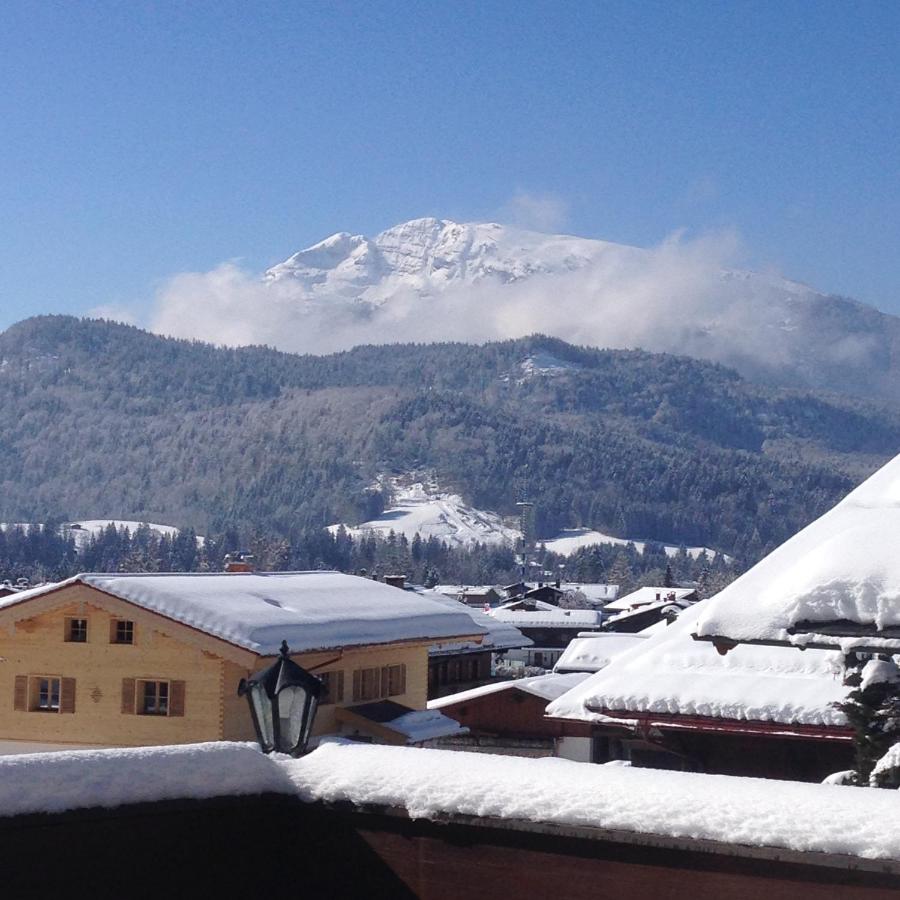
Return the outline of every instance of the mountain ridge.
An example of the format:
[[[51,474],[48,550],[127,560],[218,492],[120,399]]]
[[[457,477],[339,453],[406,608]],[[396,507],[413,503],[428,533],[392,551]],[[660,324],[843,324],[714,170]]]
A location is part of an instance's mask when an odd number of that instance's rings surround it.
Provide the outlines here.
[[[298,356],[260,347],[234,349],[160,337],[130,326],[68,317],[43,317],[19,323],[0,335],[0,521],[74,521],[114,512],[123,519],[171,523],[211,535],[233,524],[288,536],[298,529],[371,521],[390,503],[390,496],[370,488],[379,474],[428,470],[472,507],[511,515],[523,490],[537,502],[539,537],[551,537],[564,529],[590,528],[615,536],[645,535],[676,545],[711,546],[741,558],[754,558],[822,512],[900,447],[900,415],[883,406],[827,394],[758,387],[721,365],[643,351],[602,351],[541,336],[475,346],[460,344],[369,346],[326,356]]]

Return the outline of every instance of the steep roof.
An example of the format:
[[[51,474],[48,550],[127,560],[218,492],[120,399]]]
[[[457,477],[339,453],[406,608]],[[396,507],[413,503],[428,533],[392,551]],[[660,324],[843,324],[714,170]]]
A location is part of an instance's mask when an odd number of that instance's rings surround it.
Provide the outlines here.
[[[275,653],[285,639],[293,652],[414,640],[450,639],[487,633],[485,629],[475,624],[465,609],[457,611],[413,593],[360,577],[334,572],[262,573],[79,574],[63,582],[0,598],[0,612],[69,585],[81,583],[264,656]]]
[[[702,638],[724,637],[738,641],[767,641],[834,646],[844,649],[873,645],[873,640],[852,636],[855,631],[878,636],[875,646],[900,651],[900,456],[896,457],[843,499],[835,507],[778,548],[697,611],[695,633]],[[842,623],[846,627],[829,628],[827,623]],[[820,634],[820,628],[834,633]]]
[[[845,725],[845,717],[831,705],[844,697],[846,690],[841,683],[838,654],[820,650],[797,651],[787,647],[739,646],[723,658],[709,643],[692,640],[692,618],[685,613],[681,619],[613,659],[610,664],[550,705],[546,713],[550,716],[592,721],[603,720],[602,710],[625,719],[645,714],[696,716],[731,720],[826,726]]]

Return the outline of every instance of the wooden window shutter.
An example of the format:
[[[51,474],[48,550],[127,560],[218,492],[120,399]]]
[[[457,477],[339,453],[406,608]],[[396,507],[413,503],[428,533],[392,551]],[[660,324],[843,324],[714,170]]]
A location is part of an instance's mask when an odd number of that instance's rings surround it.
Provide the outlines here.
[[[185,681],[171,681],[169,685],[169,698],[168,715],[183,717],[185,708]]]
[[[14,711],[27,711],[28,707],[28,677],[23,675],[17,675],[15,678],[14,695]]]
[[[353,700],[356,701],[362,698],[362,670],[356,669],[353,673]]]
[[[399,667],[398,691],[397,689],[398,694],[406,694],[406,665],[402,663]]]
[[[109,624],[109,643],[116,643],[117,637],[117,621],[115,618],[111,618]]]
[[[60,713],[75,713],[75,708],[76,680],[73,678],[64,678],[61,679],[60,706]]]
[[[340,670],[335,674],[337,675],[336,679],[334,695],[332,699],[335,702],[341,702],[344,698],[344,670]]]
[[[384,666],[381,670],[380,697],[385,697],[390,696],[390,667]]]
[[[124,714],[135,714],[135,679],[122,679],[122,695],[121,712]]]

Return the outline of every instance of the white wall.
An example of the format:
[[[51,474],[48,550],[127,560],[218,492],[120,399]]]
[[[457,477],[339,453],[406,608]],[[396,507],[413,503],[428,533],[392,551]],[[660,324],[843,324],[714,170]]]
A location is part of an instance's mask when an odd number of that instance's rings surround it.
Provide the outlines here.
[[[579,762],[591,762],[592,756],[592,739],[588,737],[562,737],[557,739],[556,744],[556,756],[562,758]]]

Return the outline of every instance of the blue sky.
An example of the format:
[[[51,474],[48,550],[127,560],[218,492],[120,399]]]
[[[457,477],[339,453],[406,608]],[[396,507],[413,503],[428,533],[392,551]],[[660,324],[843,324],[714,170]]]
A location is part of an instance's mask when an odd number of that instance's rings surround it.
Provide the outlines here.
[[[691,234],[734,228],[742,238],[746,265],[777,267],[787,275],[900,314],[897,254],[900,237],[900,4],[890,3],[425,2],[379,3],[9,3],[0,23],[0,327],[41,311],[82,313],[99,306],[147,308],[162,283],[179,272],[208,270],[231,258],[256,271],[337,230],[371,233],[409,218],[430,215],[466,220],[508,217],[514,196],[536,199],[537,218],[572,233],[649,247],[679,228]]]

